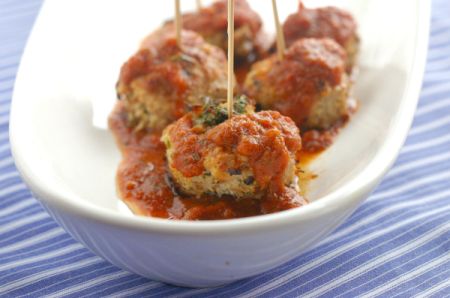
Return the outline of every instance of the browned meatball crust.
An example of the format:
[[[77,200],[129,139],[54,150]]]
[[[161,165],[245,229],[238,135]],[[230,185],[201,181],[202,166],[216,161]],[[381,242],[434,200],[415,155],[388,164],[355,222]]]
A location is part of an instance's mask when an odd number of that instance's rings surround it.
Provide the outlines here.
[[[162,139],[166,146],[169,170],[176,184],[183,193],[198,196],[205,194],[213,194],[218,196],[229,195],[240,198],[258,198],[267,193],[282,194],[286,185],[292,187],[296,182],[297,164],[301,148],[301,140],[298,128],[292,120],[274,111],[264,111],[256,113],[247,108],[244,114],[237,115],[216,125],[208,126],[203,121],[204,117],[190,113],[169,126],[164,131]]]
[[[345,70],[345,61],[346,55],[344,51],[337,43],[330,39],[312,39],[301,39],[294,43],[286,52],[283,60],[279,60],[277,56],[272,56],[253,65],[245,81],[244,88],[247,95],[255,100],[263,109],[276,110],[293,119],[301,130],[316,129],[327,129],[349,116],[348,100],[349,86],[349,80]]]
[[[118,98],[123,101],[127,112],[129,123],[137,129],[152,129],[161,130],[168,124],[181,117],[195,105],[203,105],[202,98],[206,96],[225,98],[227,87],[226,58],[222,50],[204,41],[202,37],[193,31],[182,31],[182,40],[181,49],[177,44],[174,29],[170,27],[165,27],[153,33],[144,40],[139,51],[134,55],[122,66],[117,87]]]
[[[262,27],[262,21],[259,15],[251,8],[246,0],[235,0],[235,56],[238,61],[253,61],[259,53],[264,47],[261,29]],[[201,8],[198,12],[183,14],[183,28],[194,31],[203,36],[206,41],[227,51],[227,0],[217,0],[212,5]]]
[[[283,29],[287,46],[291,45],[300,38],[331,38],[341,45],[345,50],[347,54],[347,71],[350,72],[355,63],[359,45],[359,38],[357,34],[357,26],[356,22],[351,14],[341,9],[332,6],[313,9],[306,8],[300,1],[298,13],[290,14],[283,25]]]

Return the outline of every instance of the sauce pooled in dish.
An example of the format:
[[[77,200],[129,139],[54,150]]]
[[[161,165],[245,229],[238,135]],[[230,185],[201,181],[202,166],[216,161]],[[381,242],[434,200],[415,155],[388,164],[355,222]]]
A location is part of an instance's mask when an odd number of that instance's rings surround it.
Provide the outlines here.
[[[309,181],[316,177],[305,170],[305,165],[331,144],[340,127],[347,121],[354,108],[354,102],[351,98],[351,79],[358,43],[354,22],[351,16],[335,8],[308,10],[301,3],[299,12],[290,16],[283,26],[289,47],[281,59],[274,55],[266,58],[266,48],[262,47],[262,21],[245,0],[236,0],[235,57],[237,62],[239,83],[243,83],[242,90],[238,87],[232,92],[238,95],[241,90],[247,95],[235,96],[233,114],[230,118],[224,99],[227,95],[227,61],[223,50],[227,50],[227,0],[218,0],[210,6],[184,16],[184,27],[177,41],[173,22],[169,22],[144,39],[139,50],[123,65],[116,88],[119,100],[109,119],[109,126],[115,136],[123,157],[117,172],[117,188],[119,196],[135,214],[169,219],[200,220],[230,219],[267,214],[300,207],[308,203],[304,196]]]
[[[185,151],[179,151],[176,163],[173,156],[166,162],[167,148],[160,140],[162,135],[158,132],[137,131],[128,125],[126,109],[119,103],[110,118],[110,126],[115,135],[123,156],[117,175],[117,184],[119,195],[135,214],[172,219],[204,220],[209,219],[228,219],[267,214],[302,206],[307,203],[303,196],[304,185],[311,177],[292,164],[298,157],[301,144],[297,129],[290,120],[275,124],[274,118],[284,117],[276,112],[264,112],[252,114],[250,118],[244,120],[247,116],[235,116],[237,122],[224,122],[210,128],[192,127],[195,112],[180,119],[165,131],[165,142],[171,142],[171,136],[176,137],[181,144],[170,144],[177,147],[184,146]],[[220,149],[225,151],[233,148],[237,144],[241,144],[242,159],[245,155],[252,156],[249,151],[258,150],[261,159],[243,163],[234,159],[235,155],[232,151],[217,155],[209,155],[212,151]],[[248,124],[240,129],[255,129],[255,138],[265,136],[253,145],[250,139],[235,138],[234,133],[228,134],[242,120]],[[191,142],[189,136],[179,134],[196,134],[192,138],[205,140],[205,150],[194,151],[196,144]],[[277,150],[284,152],[275,162],[264,164]],[[170,167],[183,169],[182,178],[173,174]],[[217,164],[209,165],[205,162],[208,157],[220,159]],[[219,121],[221,115],[213,115],[206,121]],[[200,187],[190,187],[202,179],[206,183]],[[218,179],[227,185],[222,192]],[[271,144],[271,142],[285,140],[287,144]],[[216,172],[208,174],[215,179],[209,179],[205,169]],[[256,168],[258,175],[252,176]],[[171,131],[176,125],[177,131]]]

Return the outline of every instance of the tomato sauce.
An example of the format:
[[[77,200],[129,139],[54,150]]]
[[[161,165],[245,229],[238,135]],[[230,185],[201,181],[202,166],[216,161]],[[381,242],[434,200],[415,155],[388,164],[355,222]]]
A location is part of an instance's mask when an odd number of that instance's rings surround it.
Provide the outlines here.
[[[183,28],[197,32],[204,36],[213,35],[219,32],[226,32],[228,22],[227,15],[227,1],[215,1],[212,5],[203,7],[202,9],[195,13],[183,14]],[[262,26],[262,21],[258,14],[254,11],[251,8],[245,0],[239,0],[235,1],[234,22],[235,29],[245,26],[249,27],[253,34],[256,34]]]
[[[300,38],[312,37],[316,38],[325,37],[333,38],[337,42],[345,48],[347,43],[355,34],[357,25],[352,16],[346,11],[333,7],[327,7],[312,9],[306,8],[301,1],[300,3],[298,12],[293,14],[289,15],[283,26],[283,29],[286,41],[288,47]]]
[[[307,130],[302,133],[303,152],[302,156],[305,155],[314,155],[320,153],[333,144],[334,139],[337,135],[340,129],[346,122],[346,120],[340,122],[336,125],[326,130],[321,131],[319,130]]]
[[[115,136],[123,157],[117,172],[117,189],[120,197],[134,213],[139,215],[173,219],[204,220],[229,219],[267,214],[302,206],[307,204],[307,200],[289,187],[281,194],[276,196],[269,196],[258,199],[238,199],[226,196],[222,197],[206,196],[199,198],[186,196],[177,192],[168,173],[165,155],[165,147],[160,141],[160,133],[145,131],[136,132],[127,125],[127,117],[121,102],[118,103],[110,118],[110,127]],[[307,188],[307,181],[315,177],[305,172],[300,178],[302,192]]]
[[[275,61],[276,65],[272,69],[267,79],[277,83],[274,85],[281,89],[280,96],[283,100],[278,100],[273,103],[273,108],[281,113],[294,119],[299,127],[303,127],[311,112],[312,107],[316,101],[317,95],[325,92],[327,84],[332,88],[341,83],[342,75],[344,69],[343,58],[345,54],[341,49],[336,47],[334,43],[328,42],[317,42],[314,40],[306,40],[302,43],[297,43],[288,50],[283,61]]]

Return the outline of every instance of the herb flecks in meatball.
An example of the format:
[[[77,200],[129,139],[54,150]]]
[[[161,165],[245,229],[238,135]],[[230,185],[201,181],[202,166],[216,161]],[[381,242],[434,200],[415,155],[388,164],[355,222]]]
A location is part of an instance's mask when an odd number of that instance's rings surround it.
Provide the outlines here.
[[[139,51],[128,60],[122,67],[117,87],[118,98],[124,102],[130,125],[137,130],[146,129],[162,130],[166,126],[190,111],[193,106],[203,104],[200,100],[204,96],[221,98],[226,97],[227,84],[226,63],[226,57],[222,50],[205,42],[203,38],[196,33],[189,31],[183,31],[181,48],[177,44],[174,28],[166,27],[156,31],[144,40]]]
[[[301,148],[301,140],[298,129],[293,121],[277,112],[271,111],[266,111],[255,113],[246,108],[244,114],[237,115],[214,126],[206,126],[198,125],[197,120],[199,116],[192,113],[185,116],[165,129],[162,139],[166,146],[169,170],[178,188],[184,193],[197,196],[204,194],[212,194],[218,196],[229,195],[240,198],[258,198],[269,193],[283,193],[285,187],[292,186],[296,181],[297,164]]]
[[[316,129],[328,129],[343,119],[347,118],[349,113],[348,101],[349,85],[349,80],[345,70],[345,61],[346,55],[343,49],[337,43],[330,39],[312,39],[302,39],[296,42],[286,51],[284,59],[280,60],[274,56],[254,64],[247,77],[244,86],[244,90],[248,96],[255,99],[258,105],[263,109],[276,110],[295,121],[301,130]]]
[[[357,34],[357,25],[352,15],[345,11],[336,7],[324,7],[313,9],[306,8],[300,1],[298,13],[290,14],[283,25],[283,30],[288,47],[301,38],[331,38],[341,45],[345,50],[347,54],[347,71],[350,72],[355,63],[359,45],[359,38]]]
[[[201,113],[196,120],[196,124],[207,126],[214,126],[219,124],[223,122],[228,118],[228,113],[226,103],[218,104],[211,98],[205,98],[205,103],[202,108]],[[246,96],[242,95],[235,98],[233,103],[235,108],[233,110],[234,114],[242,114],[254,111],[254,107],[250,104],[249,100]]]

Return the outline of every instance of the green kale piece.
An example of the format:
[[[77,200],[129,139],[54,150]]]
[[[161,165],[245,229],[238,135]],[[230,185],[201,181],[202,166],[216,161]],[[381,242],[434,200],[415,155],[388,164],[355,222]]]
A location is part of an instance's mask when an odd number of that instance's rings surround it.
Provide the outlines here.
[[[227,120],[228,116],[226,104],[219,104],[213,100],[209,97],[206,97],[204,107],[203,105],[202,113],[197,120],[197,124],[207,126],[215,126]],[[246,107],[249,103],[247,97],[243,95],[234,98],[234,115],[244,114],[246,111]]]
[[[234,104],[233,102],[234,108],[234,114],[243,114],[246,112],[246,108],[249,104],[249,102],[248,98],[244,95],[240,95],[234,99]]]

